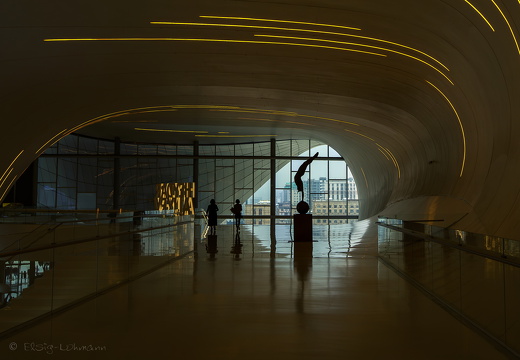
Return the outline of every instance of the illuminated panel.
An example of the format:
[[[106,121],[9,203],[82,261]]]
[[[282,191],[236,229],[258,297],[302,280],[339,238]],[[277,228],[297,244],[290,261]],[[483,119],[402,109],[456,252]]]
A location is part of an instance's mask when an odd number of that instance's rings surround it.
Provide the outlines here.
[[[174,215],[194,215],[195,212],[193,200],[195,197],[195,183],[162,183],[156,185],[156,194],[154,200],[156,210],[174,210]]]
[[[255,34],[255,36],[260,37],[264,37],[284,39],[288,39],[308,41],[315,41],[332,43],[346,45],[351,45],[370,48],[380,50],[386,51],[398,54],[415,60],[423,63],[432,68],[438,72],[442,75],[453,85],[453,83],[448,76],[434,66],[427,62],[416,57],[397,51],[388,48],[384,48],[365,44],[355,43],[336,41],[318,38],[308,38],[296,37],[282,36],[278,36],[259,34]]]
[[[335,32],[315,30],[304,29],[296,28],[276,27],[264,26],[242,25],[231,24],[199,23],[166,22],[151,22],[151,24],[172,25],[202,26],[228,27],[245,28],[259,29],[280,30],[302,32],[343,36],[351,37],[385,43],[404,48],[417,52],[433,60],[442,66],[449,71],[449,69],[443,64],[432,56],[415,48],[398,43],[382,39],[358,35]],[[265,21],[265,19],[251,19],[252,20],[261,21]]]
[[[299,24],[315,26],[330,27],[346,29],[351,30],[362,30],[354,27],[349,27],[337,25],[329,24],[318,23],[314,23],[295,21],[284,20],[268,19],[247,18],[243,17],[234,17],[214,16],[198,16],[201,18],[224,19],[239,20],[258,21],[271,22],[286,23]]]
[[[215,42],[238,43],[264,44],[283,45],[307,47],[331,49],[361,53],[377,56],[385,57],[387,55],[353,49],[318,45],[298,43],[283,42],[261,41],[243,40],[221,39],[184,38],[70,38],[68,39],[44,39],[44,41],[115,41],[184,41],[207,42]]]
[[[517,40],[513,30],[507,18],[504,13],[494,0],[491,0],[495,6],[499,11],[508,26],[515,43],[518,52],[520,55],[520,48]]]
[[[464,1],[471,6],[485,21],[492,30],[494,32],[495,30],[491,24],[486,18],[472,3],[467,0]]]
[[[450,100],[449,99],[442,91],[430,82],[426,81],[429,84],[441,94],[451,107],[455,114],[458,120],[461,131],[463,142],[463,156],[460,174],[459,176],[462,177],[465,165],[466,157],[466,140],[464,128],[461,120],[459,115],[457,111]]]

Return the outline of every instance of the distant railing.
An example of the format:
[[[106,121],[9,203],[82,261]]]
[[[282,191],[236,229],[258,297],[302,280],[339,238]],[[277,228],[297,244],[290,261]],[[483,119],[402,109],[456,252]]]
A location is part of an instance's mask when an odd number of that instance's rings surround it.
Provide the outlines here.
[[[378,250],[380,259],[418,287],[441,306],[513,357],[520,357],[520,311],[518,307],[520,300],[520,244],[518,240],[508,239],[435,226],[429,221],[406,221],[394,219],[380,218],[378,222]]]
[[[0,221],[0,339],[41,319],[94,297],[101,293],[145,275],[174,260],[188,255],[193,251],[194,231],[194,215],[177,216],[170,212],[145,211],[139,212],[73,212],[31,211],[32,224],[25,215],[22,223],[14,215]],[[35,298],[39,303],[35,311]]]

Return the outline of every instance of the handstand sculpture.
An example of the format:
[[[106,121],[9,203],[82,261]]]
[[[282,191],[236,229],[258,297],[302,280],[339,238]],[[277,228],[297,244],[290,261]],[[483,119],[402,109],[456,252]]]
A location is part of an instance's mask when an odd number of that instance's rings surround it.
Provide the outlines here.
[[[298,192],[302,192],[302,196],[301,201],[305,200],[304,199],[304,192],[303,183],[301,179],[301,178],[304,174],[308,165],[318,156],[319,152],[317,152],[314,156],[306,160],[299,168],[294,177],[294,181],[297,187]]]

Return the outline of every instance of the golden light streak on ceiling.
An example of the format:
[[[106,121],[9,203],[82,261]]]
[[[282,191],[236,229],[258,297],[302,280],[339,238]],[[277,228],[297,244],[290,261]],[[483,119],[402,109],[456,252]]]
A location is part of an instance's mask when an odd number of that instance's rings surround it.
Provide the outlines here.
[[[159,121],[157,120],[118,120],[114,121],[110,121],[113,123],[156,123]]]
[[[274,115],[278,115],[294,117],[304,117],[317,119],[336,122],[347,124],[349,125],[360,126],[359,124],[337,119],[322,117],[307,115],[301,114],[294,112],[288,112],[272,110],[251,109],[243,108],[245,109],[239,108],[238,109],[228,110],[209,110],[212,111],[223,111],[249,113],[267,114]]]
[[[308,44],[279,42],[263,41],[243,40],[221,39],[186,38],[65,38],[59,39],[44,39],[44,41],[52,42],[69,41],[183,41],[206,42],[215,42],[238,43],[265,44],[282,45],[321,48],[354,52],[377,56],[385,57],[387,55],[354,49]]]
[[[122,116],[127,115],[146,113],[176,111],[179,109],[198,109],[221,108],[227,108],[225,109],[237,108],[232,106],[205,105],[171,105],[167,106],[157,106],[137,108],[129,109],[115,112],[103,115],[89,120],[80,124],[69,131],[69,134],[82,128],[86,126],[90,125],[113,118]]]
[[[467,0],[464,1],[468,4],[482,17],[492,30],[494,33],[495,31],[495,30],[491,24],[483,14],[483,13],[476,8],[472,3]],[[520,0],[519,1],[520,3]]]
[[[280,120],[271,119],[253,118],[237,118],[237,119],[241,120],[245,120],[264,121],[271,122],[286,123],[290,123],[299,125],[310,126],[315,126],[317,125],[305,123],[292,121]]]
[[[368,183],[365,172],[364,171],[362,167],[361,169],[365,182],[367,190],[368,188]]]
[[[208,137],[221,138],[246,138],[265,137],[275,137],[278,135],[194,135],[197,137],[203,137],[210,138]]]
[[[384,147],[379,144],[373,139],[368,136],[365,135],[358,132],[353,131],[346,129],[343,130],[349,132],[350,132],[368,139],[374,143],[380,150],[387,159],[393,162],[395,167],[396,167],[398,174],[398,179],[400,179],[401,173],[399,164],[396,158],[390,150]],[[386,153],[387,155],[384,154]]]
[[[360,126],[359,124],[342,120],[335,119],[331,118],[322,117],[307,115],[299,114],[298,116],[302,117],[306,117],[313,118],[317,119],[330,121],[344,123],[350,125],[356,126]]]
[[[66,134],[63,133],[67,132],[67,129],[65,129],[53,137],[39,148],[35,153],[36,154],[37,154],[44,149],[51,146],[62,138],[62,137],[68,135],[68,133]],[[63,136],[61,136],[62,134]]]
[[[206,26],[236,27],[247,28],[278,30],[294,31],[333,35],[353,37],[368,40],[385,43],[404,48],[417,52],[431,59],[436,62],[447,70],[450,71],[444,64],[432,56],[418,49],[402,44],[378,38],[344,33],[325,31],[294,28],[278,27],[260,26],[246,25],[228,24],[206,23],[193,23],[171,22],[150,22],[151,24],[172,25]],[[257,21],[266,21],[266,19],[259,19],[249,18],[250,20]]]
[[[186,130],[178,130],[162,129],[142,128],[134,128],[134,130],[141,131],[161,132],[165,132],[184,133],[201,133],[205,134],[209,133],[208,131],[204,131]]]
[[[3,180],[0,185],[0,189],[2,188],[5,182],[9,177],[14,170],[14,168],[10,168],[9,172],[8,172],[6,177]]]
[[[390,150],[384,147],[377,143],[376,144],[376,145],[390,156],[391,160],[396,168],[398,172],[398,179],[400,179],[401,175],[400,167],[398,162],[396,158]]]
[[[203,15],[198,17],[203,18],[221,19],[242,20],[247,20],[258,21],[273,22],[286,23],[299,24],[317,26],[330,27],[346,29],[351,30],[361,30],[360,28],[350,27],[330,24],[316,23],[305,22],[285,20],[267,19],[248,18],[244,17],[237,17],[215,16],[205,16]]]
[[[385,157],[386,158],[388,159],[386,160],[392,161],[388,156],[382,149],[378,148],[378,149]]]
[[[426,81],[429,84],[441,94],[445,99],[451,107],[455,114],[458,120],[462,135],[463,143],[463,156],[460,174],[459,176],[462,177],[465,165],[466,157],[466,153],[467,149],[465,133],[463,125],[460,117],[456,109],[452,103],[449,99],[440,89],[430,82]]]
[[[350,132],[355,134],[366,138],[370,140],[375,142],[375,140],[363,134],[353,131],[346,129],[344,129],[345,131]]]
[[[1,198],[4,199],[5,197],[5,196],[11,187],[14,182],[17,178],[17,176],[15,176],[11,181],[4,192]]]
[[[231,132],[218,132],[218,134],[228,134]]]
[[[209,111],[224,112],[229,112],[248,113],[263,114],[278,115],[294,117],[299,115],[298,114],[294,112],[290,112],[271,110],[254,109],[244,108],[239,108],[237,109],[232,109],[228,110],[222,109],[217,109],[211,110]]]
[[[517,40],[514,32],[507,18],[504,13],[495,1],[496,0],[491,0],[496,7],[499,11],[508,26],[514,41],[518,52],[520,55],[520,47]]]
[[[9,171],[12,167],[13,165],[21,155],[24,151],[25,150],[21,150],[21,152],[17,155],[6,169],[4,173],[0,179],[0,181],[4,181],[5,180],[4,178]]]
[[[423,63],[432,68],[438,72],[442,75],[453,85],[454,85],[450,78],[441,71],[431,64],[414,56],[409,55],[401,52],[386,48],[369,45],[357,43],[344,42],[324,39],[318,38],[303,38],[299,37],[279,36],[259,34],[255,34],[254,36],[261,37],[288,39],[308,41],[316,41],[347,45],[352,45],[371,48],[390,52],[398,54],[403,56],[408,57]]]

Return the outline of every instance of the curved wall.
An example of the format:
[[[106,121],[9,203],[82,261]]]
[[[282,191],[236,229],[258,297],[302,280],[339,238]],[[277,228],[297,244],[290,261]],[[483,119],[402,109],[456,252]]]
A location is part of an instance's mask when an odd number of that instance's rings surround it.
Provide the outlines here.
[[[0,194],[5,193],[17,177],[44,148],[71,131],[115,133],[123,138],[135,137],[134,126],[102,127],[115,119],[101,116],[119,111],[118,120],[136,121],[135,115],[123,112],[128,109],[174,105],[205,105],[251,108],[263,114],[252,119],[211,111],[178,112],[170,117],[146,114],[163,126],[243,133],[314,138],[331,145],[343,155],[351,167],[360,190],[362,216],[384,213],[399,216],[426,214],[454,222],[463,229],[520,239],[520,194],[519,179],[520,149],[514,140],[519,137],[520,52],[516,37],[520,35],[520,4],[516,1],[472,2],[479,13],[467,2],[387,0],[361,1],[284,1],[273,3],[199,0],[180,6],[159,0],[145,3],[91,0],[75,2],[74,8],[63,5],[50,8],[45,4],[11,4],[2,14],[1,94],[3,123]],[[304,24],[228,19],[206,19],[199,15],[212,15],[313,22]],[[302,28],[319,32],[267,29],[267,26]],[[315,23],[358,27],[361,31],[327,27]],[[74,128],[92,119],[105,120],[91,127]],[[150,21],[175,21],[192,24],[154,25]],[[91,39],[87,41],[47,42],[43,39]],[[207,26],[199,23],[222,23],[227,26]],[[257,35],[277,36],[260,40]],[[348,37],[330,32],[358,35]],[[452,215],[454,207],[462,210]],[[361,53],[368,50],[379,55]]]

